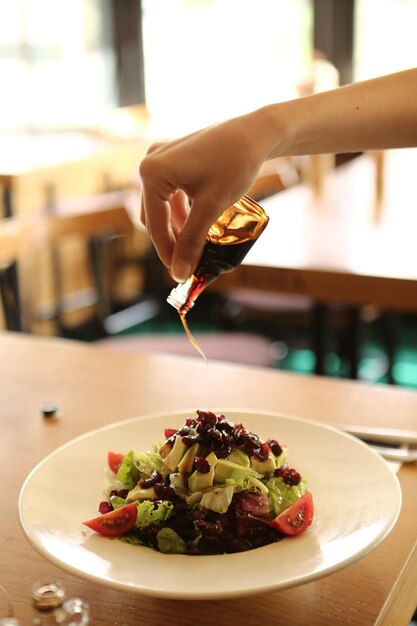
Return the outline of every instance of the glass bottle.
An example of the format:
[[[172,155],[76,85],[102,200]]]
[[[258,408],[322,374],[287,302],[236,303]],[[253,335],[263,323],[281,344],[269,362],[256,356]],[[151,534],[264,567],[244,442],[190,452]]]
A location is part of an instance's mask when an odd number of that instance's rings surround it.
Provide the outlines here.
[[[32,626],[56,626],[56,622],[54,614],[54,610],[62,605],[65,599],[65,590],[61,581],[53,579],[37,580],[32,587],[32,601],[35,608],[35,614],[32,620]]]
[[[206,287],[222,274],[233,270],[239,265],[265,228],[269,219],[261,206],[248,196],[243,196],[242,198],[227,208],[209,230],[201,258],[192,276],[183,283],[178,284],[170,293],[167,300],[179,313],[183,318]]]

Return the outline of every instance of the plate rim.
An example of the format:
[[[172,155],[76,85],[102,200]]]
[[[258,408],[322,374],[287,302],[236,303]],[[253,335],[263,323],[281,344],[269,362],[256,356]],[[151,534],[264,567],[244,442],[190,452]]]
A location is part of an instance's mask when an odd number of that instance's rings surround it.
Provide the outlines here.
[[[329,424],[316,420],[274,410],[246,409],[233,406],[220,409],[216,407],[207,409],[217,414],[240,413],[244,416],[253,415],[294,421],[307,424],[336,433],[362,447],[388,471],[395,485],[398,504],[396,511],[390,522],[373,542],[364,546],[361,550],[326,568],[297,577],[296,581],[273,582],[256,586],[252,589],[236,590],[221,590],[196,593],[178,590],[168,591],[107,579],[79,569],[64,562],[46,549],[30,535],[25,526],[22,513],[22,503],[28,484],[35,473],[53,457],[58,456],[61,451],[87,438],[93,438],[95,434],[134,423],[167,417],[173,418],[196,413],[196,409],[183,408],[172,411],[157,411],[112,422],[84,432],[68,440],[51,451],[32,468],[22,483],[18,498],[18,519],[22,532],[29,543],[41,556],[61,569],[77,577],[111,589],[143,596],[164,599],[193,600],[217,600],[243,597],[297,587],[331,575],[359,561],[378,547],[387,537],[396,525],[402,509],[402,490],[397,474],[389,464],[384,461],[380,455],[357,437],[340,429],[334,424]],[[232,555],[200,555],[198,559],[226,558]],[[185,558],[189,555],[174,555]]]

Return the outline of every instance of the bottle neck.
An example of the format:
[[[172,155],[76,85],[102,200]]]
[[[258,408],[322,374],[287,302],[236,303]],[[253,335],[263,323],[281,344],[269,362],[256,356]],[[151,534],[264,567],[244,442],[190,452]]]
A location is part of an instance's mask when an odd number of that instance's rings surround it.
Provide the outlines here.
[[[173,288],[167,298],[167,302],[177,310],[181,314],[186,314],[194,305],[194,300],[191,296],[197,280],[193,274],[186,282],[178,284],[175,288]]]

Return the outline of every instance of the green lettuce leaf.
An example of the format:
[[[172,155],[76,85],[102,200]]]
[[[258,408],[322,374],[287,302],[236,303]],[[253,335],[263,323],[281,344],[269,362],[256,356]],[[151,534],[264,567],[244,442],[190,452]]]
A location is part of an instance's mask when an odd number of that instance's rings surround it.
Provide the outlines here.
[[[138,508],[136,526],[140,528],[144,528],[153,524],[158,524],[166,520],[171,516],[174,507],[169,501],[163,501],[157,504],[149,500],[144,500],[138,504]]]
[[[137,483],[140,477],[140,474],[135,462],[135,455],[134,451],[131,451],[127,454],[126,454],[120,466],[116,477],[127,489],[131,490]]]
[[[158,532],[157,537],[157,541],[159,550],[163,553],[170,554],[181,554],[185,553],[186,549],[186,544],[182,538],[172,529],[168,527],[164,527]]]
[[[110,498],[110,502],[113,507],[113,509],[117,509],[122,507],[126,505],[126,499],[123,498],[115,495]]]
[[[234,485],[228,485],[225,487],[219,487],[213,488],[205,492],[204,493],[200,502],[201,506],[213,511],[221,514],[226,513],[230,504],[231,503],[234,491]]]
[[[282,453],[277,457],[275,457],[276,467],[278,468],[283,464],[285,463],[288,455],[288,449],[289,448],[285,447],[282,449]]]
[[[138,482],[140,478],[150,476],[154,471],[161,472],[163,459],[157,451],[153,450],[145,452],[143,451],[136,451],[131,450],[128,454],[126,454],[118,471],[116,477],[126,488],[130,490],[134,488]]]
[[[283,481],[281,477],[273,477],[268,480],[267,485],[269,492],[268,496],[271,510],[277,515],[278,515],[302,496],[307,490],[307,482],[305,478],[302,478],[299,484],[294,486],[289,486]]]
[[[126,543],[134,545],[146,545],[138,536],[135,532],[130,532],[120,537],[120,540]]]
[[[135,456],[135,464],[140,473],[144,474],[147,476],[151,475],[154,471],[161,472],[163,459],[159,453],[155,451],[149,451],[145,452],[141,451],[137,451],[134,456]]]

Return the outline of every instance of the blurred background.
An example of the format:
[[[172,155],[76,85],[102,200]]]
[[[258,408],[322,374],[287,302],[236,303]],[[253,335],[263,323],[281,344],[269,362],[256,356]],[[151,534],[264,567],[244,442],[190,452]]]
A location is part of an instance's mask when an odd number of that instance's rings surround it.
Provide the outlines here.
[[[60,336],[100,344],[104,349],[151,350],[193,355],[174,310],[165,301],[173,284],[156,257],[146,233],[138,223],[139,164],[151,142],[169,139],[261,106],[372,77],[417,66],[417,0],[188,0],[17,0],[0,3],[0,189],[3,209],[0,224],[0,328],[36,334]],[[309,374],[315,373],[417,387],[417,263],[398,275],[410,304],[401,308],[385,293],[382,302],[349,303],[321,301],[278,284],[275,290],[211,289],[201,295],[189,318],[189,326],[210,358],[237,361]],[[403,191],[412,187],[416,151],[407,149],[394,164],[382,154],[290,159],[277,159],[266,165],[249,194],[266,206],[298,188],[320,197],[326,178],[355,158],[371,171],[366,183],[380,205],[366,230],[372,244],[381,229],[394,231],[401,238],[397,223],[410,233],[403,220],[416,213],[416,197]],[[384,214],[387,196],[402,209],[394,222]],[[394,255],[395,249],[385,249],[385,256]]]

